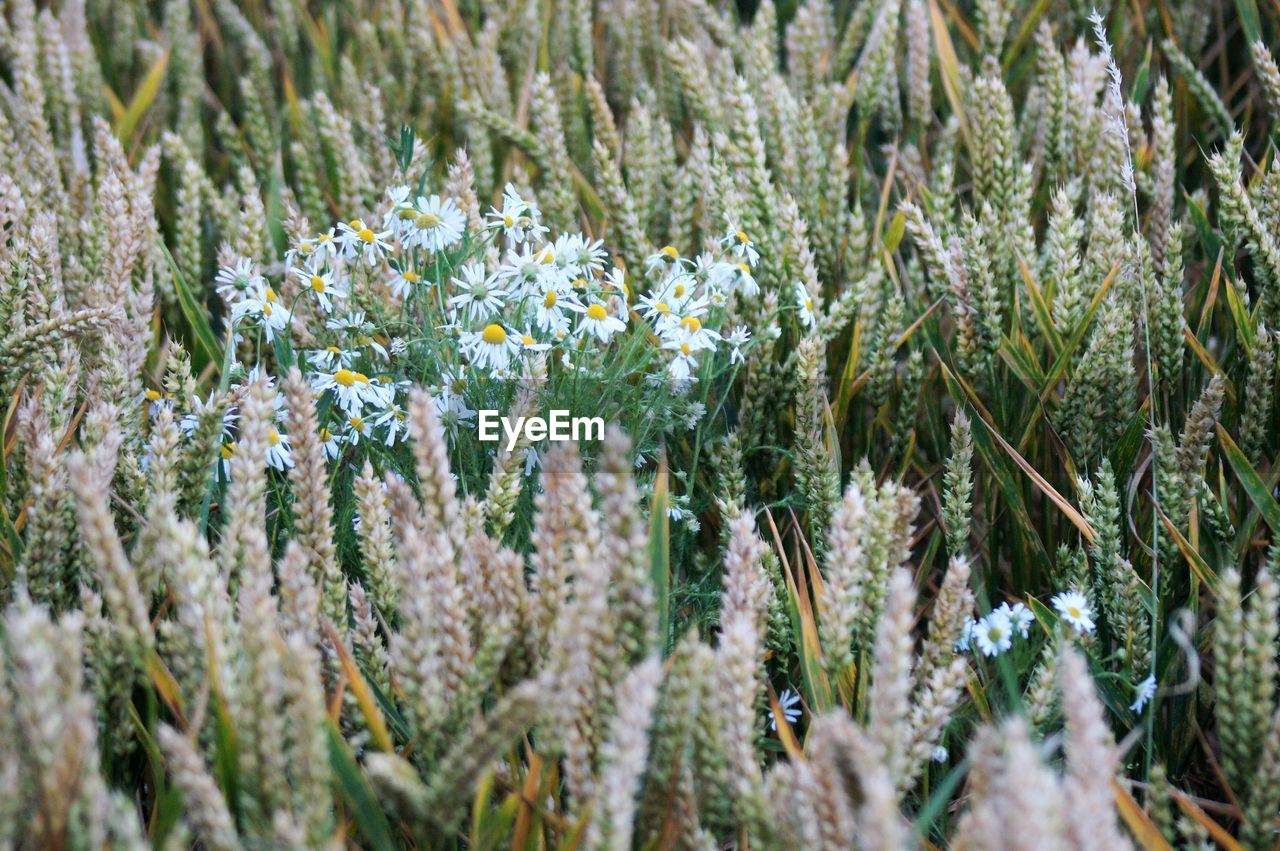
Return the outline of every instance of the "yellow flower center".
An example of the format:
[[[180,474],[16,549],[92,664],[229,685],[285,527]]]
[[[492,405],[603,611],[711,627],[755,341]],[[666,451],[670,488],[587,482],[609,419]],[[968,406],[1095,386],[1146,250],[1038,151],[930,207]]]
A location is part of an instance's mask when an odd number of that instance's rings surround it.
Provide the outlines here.
[[[415,222],[416,226],[423,229],[434,228],[440,225],[443,221],[441,217],[433,213],[428,212],[417,215]]]
[[[495,324],[489,324],[482,330],[482,340],[486,343],[492,345],[501,345],[505,343],[507,339],[507,333],[501,325]]]
[[[659,254],[669,259],[674,260],[679,258],[679,253],[677,249],[670,245],[665,245],[659,252]]]
[[[604,307],[604,306],[597,303],[589,306],[586,311],[586,316],[593,320],[600,321],[607,318],[607,312]]]
[[[406,221],[415,219],[417,214],[413,208],[409,207],[403,207],[398,211],[397,216],[400,220]]]
[[[157,391],[153,389],[147,389],[145,392],[146,399],[150,401],[159,401],[163,396]]]
[[[740,269],[744,274],[749,275],[750,273],[750,267],[745,263],[741,262],[737,264]]]
[[[228,459],[232,458],[236,450],[236,445],[232,443],[222,445],[220,452],[223,459]]]
[[[546,293],[544,300],[544,308],[550,308],[554,307],[557,301],[557,295],[554,290]]]
[[[325,348],[325,351],[334,354],[339,354],[342,350],[338,347],[334,346],[329,346]]]
[[[673,292],[676,298],[680,298],[684,296],[687,290],[685,285],[681,283],[675,285]]]
[[[505,214],[503,218],[503,224],[505,228],[510,228],[514,227],[515,223],[515,218],[509,214]]]
[[[366,227],[363,220],[357,219],[350,220],[347,224],[354,230],[358,231]]]
[[[322,427],[319,432],[320,437],[322,442],[327,442],[331,440],[332,436],[331,432],[327,427]]]
[[[373,243],[376,237],[375,233],[369,228],[365,227],[360,229],[357,235],[364,243]]]
[[[691,357],[691,346],[687,343],[682,343],[680,346],[680,351],[683,356],[687,357]]]
[[[363,432],[364,428],[364,422],[362,418],[358,416],[354,416],[349,421],[350,426],[358,432]]]
[[[310,287],[317,293],[323,293],[326,288],[326,284],[322,276],[312,276],[310,280]]]
[[[264,295],[264,301],[271,303],[275,303],[278,299],[276,294],[272,288],[266,287]]]
[[[270,303],[268,303],[263,306],[263,312],[265,316],[270,317],[272,314],[272,308]]]
[[[697,333],[701,328],[701,321],[696,317],[690,316],[683,319],[680,323],[681,326],[691,333]]]
[[[402,273],[403,279],[411,283],[418,283],[421,279],[419,275],[410,270]]]
[[[740,230],[736,232],[737,239],[743,244],[750,244],[750,240],[745,232]]]
[[[524,334],[521,339],[523,345],[528,346],[535,344],[536,341],[530,335]]]
[[[543,249],[536,257],[536,262],[545,265],[553,264],[555,260],[555,255],[551,248],[548,247]]]
[[[345,387],[350,387],[354,385],[357,380],[357,373],[347,369],[343,368],[334,373],[332,377],[334,382]]]
[[[281,437],[277,430],[273,428],[268,430],[267,440],[270,446],[275,446],[280,443]]]
[[[661,314],[665,315],[669,314],[670,308],[665,302],[657,302],[654,306],[656,311]]]

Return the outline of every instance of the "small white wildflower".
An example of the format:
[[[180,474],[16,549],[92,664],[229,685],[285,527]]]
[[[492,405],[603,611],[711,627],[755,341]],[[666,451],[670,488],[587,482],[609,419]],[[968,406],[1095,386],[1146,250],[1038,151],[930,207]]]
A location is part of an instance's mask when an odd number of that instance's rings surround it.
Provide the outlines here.
[[[387,241],[392,235],[390,231],[375,231],[359,218],[348,222],[340,223],[337,241],[344,256],[350,259],[361,259],[369,266],[375,266],[387,252],[391,252],[391,246]]]
[[[478,332],[463,332],[460,343],[463,352],[476,367],[489,371],[505,369],[516,349],[516,345],[511,335],[501,324],[491,323]]]
[[[332,372],[322,372],[313,374],[311,381],[312,388],[318,395],[331,390],[335,397],[338,407],[349,416],[357,416],[366,405],[378,404],[381,397],[380,391],[366,375],[344,367]]]
[[[421,276],[411,269],[396,270],[395,276],[389,281],[389,287],[393,295],[397,298],[403,300],[409,296],[415,287],[422,282]]]
[[[1135,701],[1129,706],[1130,710],[1136,713],[1141,712],[1143,708],[1151,699],[1154,695],[1156,690],[1156,681],[1154,675],[1150,675],[1135,687]]]
[[[1051,598],[1051,603],[1065,621],[1079,633],[1090,633],[1094,631],[1095,627],[1089,602],[1083,593],[1070,589]]]
[[[789,724],[793,725],[802,717],[803,711],[800,705],[801,700],[799,694],[788,687],[782,691],[778,698],[779,707],[784,717]],[[770,729],[776,732],[777,728],[776,716],[770,711],[769,721]]]
[[[441,199],[437,194],[429,197],[419,197],[413,207],[414,216],[405,239],[406,244],[411,246],[415,245],[427,251],[438,252],[460,242],[466,227],[466,217],[452,199]]]
[[[934,749],[931,756],[931,760],[936,763],[942,764],[948,762],[949,754],[947,748],[941,745],[937,745]]]
[[[753,266],[759,261],[759,254],[748,234],[733,221],[729,220],[728,233],[722,239],[720,243],[740,259],[745,261],[749,266]]]
[[[254,269],[254,265],[251,260],[241,257],[230,265],[222,267],[215,276],[215,285],[218,293],[226,303],[231,304],[237,301],[252,291],[257,291],[263,280]]]
[[[448,300],[449,307],[458,311],[468,320],[475,322],[485,321],[499,313],[504,307],[506,299],[511,295],[510,291],[498,285],[494,278],[487,276],[483,265],[477,262],[465,264],[460,270],[461,277],[454,277],[452,281],[458,292]]]
[[[605,304],[597,302],[589,305],[570,304],[570,309],[582,315],[578,325],[578,333],[584,337],[588,335],[594,337],[603,343],[608,343],[614,335],[626,330],[626,323],[621,319],[610,314]]]
[[[1012,626],[1007,615],[997,610],[990,613],[978,623],[974,631],[974,638],[979,649],[984,656],[991,657],[997,656],[1009,650],[1012,645]]]
[[[803,283],[797,282],[794,286],[795,297],[800,309],[800,319],[806,328],[812,328],[816,321],[816,313],[814,303],[807,289]]]
[[[730,363],[745,363],[745,358],[741,348],[751,340],[751,335],[749,329],[744,325],[738,325],[732,329],[725,339],[729,344],[731,348],[730,359]]]
[[[267,445],[266,460],[268,465],[277,470],[282,471],[295,465],[291,455],[291,445],[289,437],[280,433],[274,428],[269,428],[267,435]]]
[[[1021,637],[1025,639],[1028,635],[1030,626],[1035,622],[1034,614],[1020,601],[1011,606],[1007,603],[1002,603],[998,610],[1004,613],[1010,622],[1012,629]]]

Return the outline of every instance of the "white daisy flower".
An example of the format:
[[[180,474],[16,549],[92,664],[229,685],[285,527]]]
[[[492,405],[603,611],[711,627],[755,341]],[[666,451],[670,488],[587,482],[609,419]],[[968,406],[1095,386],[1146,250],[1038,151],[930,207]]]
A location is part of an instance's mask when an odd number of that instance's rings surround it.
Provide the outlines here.
[[[1073,590],[1069,590],[1052,597],[1051,603],[1065,621],[1080,633],[1092,633],[1096,627],[1093,620],[1090,604],[1083,593]]]
[[[471,363],[478,368],[491,371],[506,368],[516,350],[516,344],[513,338],[501,324],[491,323],[478,332],[466,332],[462,335],[461,347]]]
[[[319,303],[322,309],[327,313],[333,312],[333,297],[346,297],[348,293],[344,285],[335,281],[332,271],[327,272],[319,268],[305,265],[291,268],[291,273],[298,278],[303,286]]]
[[[788,687],[778,697],[779,708],[789,724],[794,725],[801,717],[803,713],[800,696]],[[773,732],[777,730],[776,716],[770,711],[770,728]]]
[[[677,327],[679,323],[678,317],[673,314],[672,305],[662,299],[661,293],[655,294],[641,294],[638,299],[638,305],[641,315],[653,324],[656,333],[663,334]]]
[[[368,434],[369,425],[363,418],[357,415],[350,416],[345,425],[343,440],[352,445],[358,445],[361,438]]]
[[[671,265],[679,262],[680,258],[679,251],[674,247],[670,245],[666,245],[653,254],[648,257],[646,261],[646,272],[651,274],[657,271],[666,271]]]
[[[275,291],[260,278],[255,289],[244,295],[232,308],[232,322],[237,323],[247,316],[255,317],[265,332],[269,341],[273,341],[278,333],[282,332],[288,325],[291,314],[289,310],[281,304]]]
[[[698,280],[692,275],[686,272],[680,272],[670,276],[663,284],[659,291],[660,300],[671,305],[674,311],[681,313],[685,312],[686,304],[695,299]]]
[[[1130,710],[1136,713],[1141,712],[1143,708],[1151,699],[1154,695],[1156,690],[1156,681],[1154,675],[1150,675],[1135,687],[1135,701],[1129,706]]]
[[[231,466],[237,449],[237,444],[233,441],[223,442],[221,447],[218,462],[218,468],[222,481],[230,481]]]
[[[389,281],[388,285],[393,295],[402,301],[407,298],[415,287],[423,282],[421,276],[411,269],[397,270],[393,278]]]
[[[753,267],[759,261],[759,253],[746,232],[736,225],[733,221],[729,219],[729,226],[728,233],[721,239],[721,245],[728,249],[737,257]]]
[[[380,400],[380,392],[366,375],[343,367],[333,372],[324,372],[313,374],[311,384],[317,394],[332,391],[339,408],[349,416],[354,416],[360,413],[366,405],[377,405]]]
[[[705,327],[697,315],[687,315],[679,320],[678,324],[664,335],[666,339],[681,342],[687,342],[695,350],[714,350],[722,337],[717,331]]]
[[[744,296],[751,297],[755,297],[761,294],[761,289],[756,279],[748,266],[744,263],[739,263],[736,267],[736,278],[735,283]]]
[[[331,372],[338,368],[345,367],[349,368],[354,360],[355,352],[349,351],[336,346],[329,346],[322,349],[308,351],[307,358],[309,364],[319,369]]]
[[[541,292],[534,294],[534,324],[541,330],[562,336],[568,331],[568,318],[565,312],[570,304],[576,303],[572,296],[559,292],[554,283],[549,281],[541,284]]]
[[[388,209],[382,220],[382,228],[398,237],[402,235],[417,214],[410,199],[411,191],[410,186],[402,185],[395,187],[390,187],[385,191],[389,202]]]
[[[322,427],[319,431],[319,435],[324,453],[327,458],[331,460],[336,460],[341,451],[342,439],[340,435],[335,435],[328,427]]]
[[[812,328],[816,321],[816,313],[814,303],[807,289],[803,283],[797,282],[794,286],[794,291],[796,300],[800,308],[800,319],[806,328]]]
[[[742,352],[742,347],[748,344],[751,338],[750,330],[744,325],[738,325],[733,328],[725,339],[731,348],[730,359],[730,363],[745,363],[745,357]]]
[[[997,610],[990,613],[978,623],[974,631],[974,639],[980,651],[987,657],[998,656],[1011,648],[1013,631],[1009,618],[1002,612]]]
[[[668,372],[671,377],[679,381],[689,379],[698,365],[696,357],[697,350],[688,341],[669,340],[663,343],[663,348],[674,352],[675,356],[668,365]]]
[[[255,270],[253,262],[247,258],[239,257],[234,263],[220,268],[215,277],[216,292],[228,304],[232,304],[249,295],[258,292],[265,281]]]
[[[554,243],[557,264],[568,276],[588,276],[602,272],[607,254],[603,248],[603,241],[599,239],[591,241],[578,232],[560,236]]]
[[[473,262],[460,267],[461,277],[454,277],[452,281],[458,292],[447,300],[450,308],[459,312],[465,320],[472,322],[484,321],[498,314],[505,305],[505,301],[511,294],[509,290],[499,286],[494,278],[487,277],[482,263]]]
[[[393,446],[398,439],[402,440],[407,435],[408,425],[407,412],[398,404],[392,403],[374,417],[372,422],[375,427],[386,429],[386,434],[383,441],[386,446]]]
[[[349,222],[339,223],[339,234],[337,240],[344,257],[363,260],[368,266],[375,266],[387,252],[391,251],[392,247],[387,241],[392,235],[391,231],[376,231],[371,228],[362,219],[356,219]]]
[[[961,633],[956,642],[953,649],[957,652],[966,652],[972,648],[975,639],[975,635],[979,625],[977,620],[969,618],[963,626]]]
[[[1009,619],[1011,627],[1020,637],[1024,638],[1028,636],[1030,626],[1035,622],[1034,614],[1022,602],[1017,602],[1010,606],[1007,602],[1000,605],[999,610]]]
[[[516,343],[519,350],[524,353],[531,353],[544,352],[551,348],[551,344],[538,341],[532,334],[527,327],[524,332],[519,335]]]
[[[614,334],[625,331],[626,324],[623,320],[611,315],[605,304],[595,302],[589,305],[569,304],[570,308],[581,315],[577,330],[580,337],[593,336],[602,343],[608,343]]]
[[[527,244],[519,251],[508,249],[504,261],[499,267],[496,273],[497,280],[507,283],[517,292],[533,292],[548,284],[553,286],[562,293],[569,289],[569,279],[554,263],[554,253],[552,249],[534,250],[531,245]]]
[[[317,234],[314,239],[314,247],[311,254],[313,261],[319,264],[341,256],[341,246],[338,242],[333,227]]]
[[[274,428],[268,428],[266,459],[268,465],[274,469],[282,471],[295,465],[291,455],[291,445],[289,437],[280,433]]]
[[[466,218],[452,199],[441,199],[437,194],[429,197],[418,197],[413,209],[415,214],[406,238],[406,244],[415,245],[430,252],[438,252],[460,242],[466,227]]]
[[[540,212],[536,206],[524,200],[512,183],[507,183],[504,189],[502,210],[491,208],[488,214],[488,227],[502,230],[505,238],[512,245],[519,245],[527,240],[534,241],[541,239],[548,229],[538,223]]]

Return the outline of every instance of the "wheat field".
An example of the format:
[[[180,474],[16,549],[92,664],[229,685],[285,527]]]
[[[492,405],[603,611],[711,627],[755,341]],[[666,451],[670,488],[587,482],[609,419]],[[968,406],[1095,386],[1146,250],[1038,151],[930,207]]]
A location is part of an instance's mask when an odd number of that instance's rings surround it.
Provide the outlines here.
[[[1280,103],[1280,2],[1263,0],[767,0],[5,0],[0,36],[0,849],[335,849],[1274,849],[1280,847]]]

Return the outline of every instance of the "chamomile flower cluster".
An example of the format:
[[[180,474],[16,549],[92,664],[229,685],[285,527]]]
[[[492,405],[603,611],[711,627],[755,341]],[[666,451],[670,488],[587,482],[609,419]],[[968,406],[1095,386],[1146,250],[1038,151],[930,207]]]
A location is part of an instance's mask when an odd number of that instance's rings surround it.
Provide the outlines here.
[[[292,238],[282,269],[268,273],[237,257],[218,272],[216,286],[241,345],[256,343],[259,362],[296,363],[311,384],[322,419],[321,441],[330,457],[338,458],[348,446],[394,447],[407,437],[407,389],[414,383],[427,385],[451,434],[474,419],[487,385],[495,381],[568,376],[595,378],[620,368],[640,373],[654,404],[644,406],[671,428],[695,428],[707,409],[687,392],[699,381],[742,363],[753,341],[747,325],[726,324],[736,299],[755,299],[761,291],[752,272],[761,254],[749,235],[731,220],[717,251],[686,259],[671,245],[648,257],[645,268],[628,271],[616,265],[602,240],[577,233],[551,234],[535,202],[508,183],[499,206],[469,216],[455,200],[405,186],[389,187],[381,205],[367,218],[353,218],[321,232]],[[282,431],[272,466],[288,467],[289,436]],[[276,358],[262,360],[264,347],[274,347]],[[227,440],[227,461],[234,455],[234,441]]]
[[[975,649],[985,657],[999,656],[1012,648],[1015,639],[1028,638],[1030,626],[1035,622],[1035,616],[1027,606],[1020,602],[1010,604],[1005,602],[982,618],[968,622],[957,645],[958,650]]]

